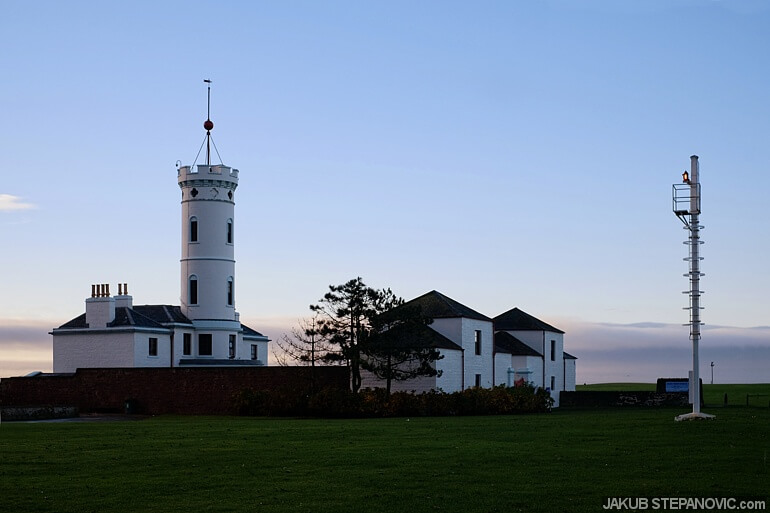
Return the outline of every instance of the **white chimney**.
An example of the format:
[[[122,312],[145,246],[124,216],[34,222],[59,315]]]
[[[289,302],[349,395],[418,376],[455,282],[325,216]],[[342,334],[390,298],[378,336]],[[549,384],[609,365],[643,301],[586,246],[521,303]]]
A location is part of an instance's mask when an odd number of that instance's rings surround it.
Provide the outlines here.
[[[102,284],[100,285],[92,286],[92,297],[86,299],[86,322],[90,328],[105,328],[107,324],[113,321],[115,317],[115,299],[109,296],[109,289],[107,285]]]
[[[115,298],[115,307],[118,308],[123,307],[132,308],[132,296],[128,295],[128,290],[127,283],[118,283],[118,294]]]

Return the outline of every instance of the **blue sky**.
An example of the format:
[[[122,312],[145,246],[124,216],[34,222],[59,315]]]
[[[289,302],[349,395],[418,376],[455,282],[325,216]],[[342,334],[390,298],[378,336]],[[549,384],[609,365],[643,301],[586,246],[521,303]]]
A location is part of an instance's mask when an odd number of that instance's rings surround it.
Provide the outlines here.
[[[130,2],[6,2],[0,28],[5,37],[0,67],[3,119],[0,129],[5,170],[0,188],[0,376],[50,368],[50,329],[82,313],[92,283],[128,282],[135,303],[179,303],[180,208],[174,163],[192,164],[204,136],[205,78],[212,78],[213,137],[225,164],[241,169],[236,209],[237,306],[245,323],[277,339],[329,286],[359,275],[371,286],[390,287],[407,300],[434,288],[491,317],[515,306],[565,330],[567,350],[578,356],[578,381],[651,380],[663,375],[685,375],[689,365],[686,296],[685,232],[671,211],[671,189],[695,153],[701,157],[704,294],[702,361],[716,360],[724,381],[769,381],[770,275],[764,265],[770,250],[765,198],[770,182],[766,150],[770,135],[770,4],[749,0],[555,1],[535,2]]]

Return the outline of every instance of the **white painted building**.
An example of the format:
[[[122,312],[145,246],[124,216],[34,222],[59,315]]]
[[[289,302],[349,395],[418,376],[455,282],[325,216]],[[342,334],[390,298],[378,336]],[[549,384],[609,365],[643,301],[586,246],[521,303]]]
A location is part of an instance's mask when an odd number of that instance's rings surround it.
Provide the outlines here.
[[[575,391],[576,369],[576,358],[564,352],[564,332],[516,308],[492,318],[486,316],[434,290],[410,301],[406,305],[419,306],[423,314],[434,320],[427,328],[435,332],[431,343],[443,356],[435,364],[441,375],[436,377],[423,377],[391,384],[392,391],[412,391],[421,392],[437,388],[449,393],[476,386],[487,388],[503,384],[511,387],[522,381],[548,389],[558,407],[559,391]],[[362,386],[374,388],[384,386],[383,382],[370,373],[362,372]]]
[[[85,313],[53,330],[53,372],[74,372],[77,368],[120,367],[232,366],[265,365],[268,357],[268,338],[241,323],[235,307],[236,284],[234,250],[235,246],[235,193],[238,183],[238,170],[222,165],[211,165],[207,144],[206,164],[178,167],[177,180],[182,192],[181,275],[180,305],[150,305],[134,306],[126,284],[118,284],[118,295],[112,296],[107,284],[92,285],[91,297],[85,301]],[[208,144],[213,123],[208,119],[204,125]]]

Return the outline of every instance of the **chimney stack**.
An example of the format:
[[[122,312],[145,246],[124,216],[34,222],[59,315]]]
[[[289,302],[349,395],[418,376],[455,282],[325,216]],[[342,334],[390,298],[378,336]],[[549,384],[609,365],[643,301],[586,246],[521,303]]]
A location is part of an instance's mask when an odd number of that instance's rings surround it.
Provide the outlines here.
[[[118,294],[115,298],[115,307],[118,308],[123,307],[132,308],[132,296],[128,295],[128,288],[127,283],[118,283]]]
[[[86,299],[86,322],[89,328],[103,328],[115,319],[115,299],[109,296],[109,284],[97,284],[92,286],[92,294],[90,298]]]

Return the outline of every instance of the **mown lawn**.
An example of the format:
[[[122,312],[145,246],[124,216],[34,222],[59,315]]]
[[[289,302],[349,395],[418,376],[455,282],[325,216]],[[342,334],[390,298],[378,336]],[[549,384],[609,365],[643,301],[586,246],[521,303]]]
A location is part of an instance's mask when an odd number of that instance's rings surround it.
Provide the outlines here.
[[[111,423],[4,423],[0,425],[0,510],[17,512],[200,511],[308,512],[489,511],[600,511],[603,496],[719,497],[730,496],[765,498],[770,494],[770,475],[767,458],[770,447],[770,408],[723,408],[715,421],[675,423],[676,409],[560,411],[549,414],[522,416],[344,420],[311,420],[211,417],[163,417]]]

